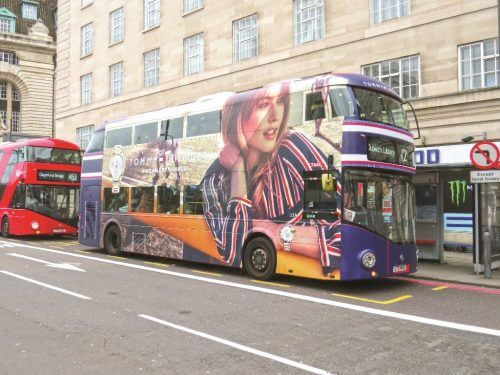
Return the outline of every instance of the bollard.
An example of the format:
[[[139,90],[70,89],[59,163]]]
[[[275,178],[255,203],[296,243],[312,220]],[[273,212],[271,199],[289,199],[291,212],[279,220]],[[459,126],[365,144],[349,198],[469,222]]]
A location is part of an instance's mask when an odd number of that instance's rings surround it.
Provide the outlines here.
[[[483,245],[484,243],[483,251],[484,273],[484,278],[489,279],[493,278],[492,277],[491,266],[491,251],[490,233],[488,232],[484,232],[483,237]]]

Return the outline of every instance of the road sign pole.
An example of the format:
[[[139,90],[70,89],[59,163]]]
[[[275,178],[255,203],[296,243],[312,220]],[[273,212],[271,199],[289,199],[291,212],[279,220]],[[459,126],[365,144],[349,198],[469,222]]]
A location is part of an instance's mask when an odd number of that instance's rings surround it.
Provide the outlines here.
[[[483,251],[484,271],[484,278],[487,279],[491,279],[492,277],[491,262],[491,247],[490,236],[490,232],[484,232],[483,236],[483,240],[484,246],[483,245],[484,253]]]

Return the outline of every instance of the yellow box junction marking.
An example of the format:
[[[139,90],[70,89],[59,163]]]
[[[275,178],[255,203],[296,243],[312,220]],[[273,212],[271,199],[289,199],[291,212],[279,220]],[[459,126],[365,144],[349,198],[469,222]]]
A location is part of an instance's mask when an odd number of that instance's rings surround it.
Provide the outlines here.
[[[252,279],[251,281],[255,283],[258,283],[273,286],[288,288],[290,287],[289,285],[277,283],[269,282],[258,280]]]
[[[357,297],[343,294],[340,294],[332,293],[333,296],[336,296],[355,300],[372,303],[377,304],[386,305],[396,303],[407,299],[412,298],[412,295],[403,295],[403,296],[388,300],[382,301],[376,300]]]
[[[447,286],[440,286],[438,287],[432,288],[433,291],[438,291],[450,288]]]
[[[127,259],[124,257],[111,255],[107,255],[107,257],[109,257],[117,259]]]
[[[144,261],[145,264],[147,264],[163,267],[169,267],[169,265],[157,262]]]
[[[219,274],[210,272],[195,270],[191,270],[192,272],[202,274],[214,276],[221,277],[222,275],[223,274]]]

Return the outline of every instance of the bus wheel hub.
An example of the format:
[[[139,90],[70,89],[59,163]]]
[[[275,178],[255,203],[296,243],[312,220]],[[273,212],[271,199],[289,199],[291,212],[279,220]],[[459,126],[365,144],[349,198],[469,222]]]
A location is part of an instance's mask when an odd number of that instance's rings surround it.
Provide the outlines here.
[[[253,265],[255,269],[260,270],[260,271],[265,269],[267,264],[267,254],[265,250],[261,248],[258,248],[253,252],[252,257],[252,265]]]

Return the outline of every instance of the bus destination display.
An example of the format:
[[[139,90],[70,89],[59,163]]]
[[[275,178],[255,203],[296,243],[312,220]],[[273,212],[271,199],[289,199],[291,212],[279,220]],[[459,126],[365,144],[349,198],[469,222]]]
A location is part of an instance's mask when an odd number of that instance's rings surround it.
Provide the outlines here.
[[[368,137],[368,152],[367,154],[368,160],[383,162],[407,166],[414,167],[414,162],[413,158],[414,150],[414,145],[404,142],[400,142],[389,139],[377,137]]]
[[[70,182],[79,182],[80,178],[79,173],[73,172],[50,171],[44,170],[39,170],[37,175],[39,181],[47,181]]]

